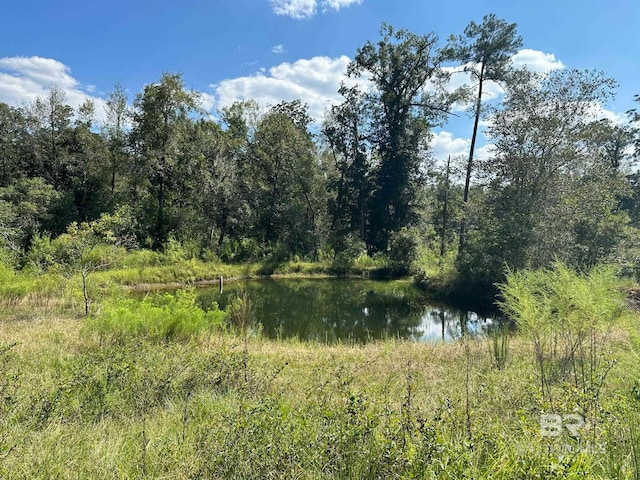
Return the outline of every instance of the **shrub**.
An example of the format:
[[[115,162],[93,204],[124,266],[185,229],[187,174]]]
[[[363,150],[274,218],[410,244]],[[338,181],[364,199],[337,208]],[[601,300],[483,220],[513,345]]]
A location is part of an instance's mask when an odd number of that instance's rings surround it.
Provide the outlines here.
[[[592,405],[597,405],[601,389],[612,366],[612,362],[604,348],[605,339],[612,326],[624,315],[626,310],[620,282],[613,267],[597,266],[587,273],[577,273],[558,261],[550,270],[534,270],[508,271],[506,281],[498,286],[503,299],[499,304],[502,310],[517,323],[520,330],[531,339],[534,347],[542,397],[551,401],[554,384],[569,384],[582,394],[581,401],[587,400]]]
[[[161,253],[147,249],[142,249],[129,252],[123,260],[123,265],[130,268],[141,267],[149,267],[158,266],[163,264],[163,256]]]
[[[263,257],[263,250],[255,239],[245,238],[239,241],[232,239],[225,239],[221,246],[219,248],[219,258],[224,262],[230,263],[239,262],[246,262],[256,260]]]
[[[56,246],[52,243],[51,238],[47,235],[41,235],[37,233],[32,238],[31,246],[26,255],[26,265],[27,269],[33,269],[37,272],[42,272],[46,271],[56,263]]]
[[[101,313],[88,321],[87,330],[103,336],[111,336],[117,338],[125,336],[142,335],[159,340],[180,339],[187,339],[212,330],[223,327],[228,313],[219,309],[215,302],[207,312],[196,305],[196,294],[194,289],[178,290],[174,295],[168,293],[151,295],[141,301],[134,299],[121,300],[114,303],[105,305]]]
[[[165,247],[165,257],[169,264],[179,263],[183,261],[188,260],[195,258],[192,251],[187,248],[180,242],[173,237],[170,237]]]
[[[352,268],[357,259],[363,255],[366,255],[366,244],[361,240],[352,234],[348,234],[344,238],[339,246],[337,246],[337,253],[336,253],[332,263],[332,268],[339,272],[345,272],[351,268]]]
[[[400,231],[393,232],[390,237],[390,246],[388,256],[391,264],[391,268],[397,273],[402,275],[406,275],[412,272],[415,263],[418,259],[418,251],[420,243],[417,232],[403,227]]]

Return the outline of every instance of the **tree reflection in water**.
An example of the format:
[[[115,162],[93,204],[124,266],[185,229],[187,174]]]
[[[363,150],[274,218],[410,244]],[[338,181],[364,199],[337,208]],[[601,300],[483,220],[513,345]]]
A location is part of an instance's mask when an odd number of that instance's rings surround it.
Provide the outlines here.
[[[483,335],[495,321],[488,317],[442,304],[429,303],[411,283],[402,281],[383,282],[379,281],[343,279],[288,279],[284,280],[256,280],[226,283],[224,292],[220,293],[219,288],[204,288],[199,290],[199,299],[204,308],[215,301],[224,309],[241,288],[251,301],[255,324],[262,324],[262,334],[269,338],[297,338],[304,341],[364,343],[369,340],[389,337],[417,341],[453,340],[467,334],[471,336]]]

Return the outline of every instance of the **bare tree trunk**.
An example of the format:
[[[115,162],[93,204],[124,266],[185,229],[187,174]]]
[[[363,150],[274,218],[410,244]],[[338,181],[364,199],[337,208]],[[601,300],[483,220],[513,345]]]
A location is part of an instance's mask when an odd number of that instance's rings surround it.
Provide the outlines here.
[[[447,161],[445,183],[445,194],[443,210],[442,223],[441,247],[440,250],[440,264],[442,267],[443,258],[445,253],[446,245],[446,237],[447,219],[448,221],[447,215],[449,191],[450,160],[450,155]]]
[[[481,106],[483,89],[483,83],[485,66],[484,61],[481,66],[481,69],[479,77],[479,86],[476,104],[474,124],[469,155],[467,164],[465,184],[463,198],[463,209],[460,227],[460,239],[458,254],[460,255],[463,253],[465,236],[467,208],[466,208],[468,201],[470,185],[470,181],[473,163],[473,159],[481,110]]]

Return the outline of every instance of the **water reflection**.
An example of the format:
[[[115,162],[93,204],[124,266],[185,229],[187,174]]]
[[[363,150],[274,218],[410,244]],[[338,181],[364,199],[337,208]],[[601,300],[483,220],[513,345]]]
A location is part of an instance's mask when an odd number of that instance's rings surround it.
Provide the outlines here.
[[[262,334],[270,338],[298,338],[305,341],[316,341],[329,343],[338,341],[363,343],[371,339],[391,337],[416,341],[449,341],[465,335],[475,336],[484,335],[495,321],[490,318],[444,305],[428,304],[422,295],[408,282],[386,282],[362,280],[329,279],[313,280],[260,280],[226,283],[221,293],[219,287],[199,289],[199,300],[204,308],[215,301],[225,309],[242,288],[252,303],[253,321],[262,325]]]
[[[497,325],[497,321],[495,317],[490,315],[479,315],[478,313],[454,309],[443,305],[435,307],[427,307],[422,317],[420,328],[416,330],[412,338],[414,341],[431,341],[436,340],[449,341],[461,338],[464,335],[472,337],[484,336],[493,328]]]

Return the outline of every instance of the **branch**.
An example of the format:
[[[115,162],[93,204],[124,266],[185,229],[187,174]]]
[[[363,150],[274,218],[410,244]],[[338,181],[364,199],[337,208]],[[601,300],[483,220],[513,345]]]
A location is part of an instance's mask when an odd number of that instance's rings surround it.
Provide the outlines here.
[[[427,104],[419,103],[409,103],[410,108],[411,107],[420,107],[427,108],[433,110],[439,111],[448,115],[452,115],[456,117],[460,116],[450,111],[446,108]]]

